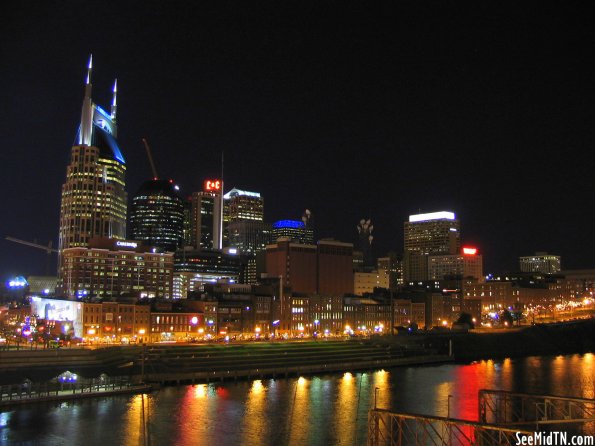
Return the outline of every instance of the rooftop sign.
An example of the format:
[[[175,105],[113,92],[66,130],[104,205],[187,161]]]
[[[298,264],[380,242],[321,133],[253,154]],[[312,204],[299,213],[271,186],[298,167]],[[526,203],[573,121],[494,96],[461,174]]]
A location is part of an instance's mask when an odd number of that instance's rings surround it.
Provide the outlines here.
[[[211,179],[209,180],[205,180],[204,185],[204,191],[207,192],[219,192],[221,191],[222,181],[217,179]]]
[[[409,222],[417,222],[443,219],[450,220],[455,220],[455,215],[453,212],[445,211],[439,211],[439,212],[411,215],[409,217]]]

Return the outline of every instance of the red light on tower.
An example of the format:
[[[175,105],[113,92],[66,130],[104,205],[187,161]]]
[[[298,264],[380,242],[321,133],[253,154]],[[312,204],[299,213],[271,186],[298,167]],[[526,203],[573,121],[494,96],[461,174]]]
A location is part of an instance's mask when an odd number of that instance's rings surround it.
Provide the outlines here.
[[[222,184],[221,180],[205,180],[204,185],[204,191],[207,192],[212,192],[221,191],[221,184]]]
[[[476,255],[477,253],[477,248],[473,247],[463,247],[463,254],[466,255]]]

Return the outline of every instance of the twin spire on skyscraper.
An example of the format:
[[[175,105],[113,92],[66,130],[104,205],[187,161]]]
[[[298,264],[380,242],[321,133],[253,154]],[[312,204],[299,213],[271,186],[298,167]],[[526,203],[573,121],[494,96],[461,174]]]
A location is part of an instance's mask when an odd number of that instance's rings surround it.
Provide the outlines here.
[[[95,115],[95,105],[92,101],[92,55],[90,55],[85,86],[85,95],[83,101],[81,117],[81,123],[78,144],[91,145],[92,143],[93,127]],[[111,121],[108,126],[111,133],[115,135],[116,131],[117,97],[117,80],[116,78],[113,88],[113,94],[110,115],[109,117]]]

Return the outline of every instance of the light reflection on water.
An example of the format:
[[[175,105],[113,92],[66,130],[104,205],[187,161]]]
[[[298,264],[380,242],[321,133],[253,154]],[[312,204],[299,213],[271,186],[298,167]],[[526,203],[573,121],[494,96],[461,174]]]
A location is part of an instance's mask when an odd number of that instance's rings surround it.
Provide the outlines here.
[[[49,405],[37,405],[0,413],[0,444],[27,442],[33,444],[138,445],[276,445],[366,445],[368,411],[374,406],[412,413],[446,416],[450,400],[450,417],[477,421],[477,394],[480,389],[498,389],[526,393],[537,393],[595,398],[595,354],[482,361],[464,365],[447,365],[428,367],[410,367],[364,373],[349,373],[287,379],[267,379],[233,383],[214,383],[164,388],[150,395],[124,396]]]

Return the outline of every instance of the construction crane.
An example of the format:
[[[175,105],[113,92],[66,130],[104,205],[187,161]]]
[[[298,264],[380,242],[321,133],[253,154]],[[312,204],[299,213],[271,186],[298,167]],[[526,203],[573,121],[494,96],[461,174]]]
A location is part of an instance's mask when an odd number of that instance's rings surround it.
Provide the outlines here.
[[[143,143],[144,143],[151,167],[153,175],[153,177],[156,181],[159,178],[156,169],[153,159],[151,151],[147,141],[145,138],[142,138]]]
[[[12,237],[6,235],[5,239],[9,241],[40,249],[45,250],[48,255],[52,253],[57,253],[60,251],[58,250],[53,248],[53,242],[51,241],[50,240],[47,246],[32,242],[30,242]]]
[[[50,257],[52,253],[59,253],[59,250],[53,248],[53,242],[50,240],[47,246],[36,243],[23,240],[8,236],[6,236],[5,239],[16,243],[32,247],[39,249],[45,250],[48,255],[46,269],[46,275],[49,275],[50,263]]]

